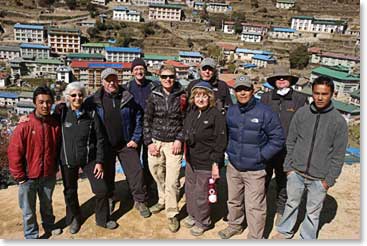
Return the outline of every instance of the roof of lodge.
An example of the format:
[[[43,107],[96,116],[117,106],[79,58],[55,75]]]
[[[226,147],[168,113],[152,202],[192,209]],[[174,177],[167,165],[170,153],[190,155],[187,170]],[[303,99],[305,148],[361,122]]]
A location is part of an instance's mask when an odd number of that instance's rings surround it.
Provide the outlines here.
[[[272,31],[277,32],[286,32],[293,33],[297,31],[294,29],[288,28],[278,27],[274,27],[273,26]]]
[[[20,48],[24,48],[39,49],[50,49],[50,47],[42,44],[26,43],[22,43],[21,45],[20,43]]]
[[[70,65],[70,67],[75,68],[106,68],[110,67],[113,68],[120,69],[124,68],[129,69],[131,68],[131,63],[127,62],[110,62],[92,61],[81,61],[73,60]]]
[[[195,51],[179,51],[179,56],[194,57],[200,57],[200,59],[203,55],[199,52]]]
[[[44,29],[44,26],[42,25],[25,24],[22,24],[18,23],[14,25],[14,28],[17,29],[27,29],[42,30]]]
[[[349,74],[348,72],[342,71],[334,68],[334,69],[328,67],[324,67],[323,66],[313,69],[311,73],[315,73],[320,75],[324,75],[328,77],[330,77],[334,79],[348,81],[360,81],[360,76],[358,75]]]
[[[142,52],[141,48],[133,47],[105,47],[106,51],[109,52],[128,53],[140,53]]]

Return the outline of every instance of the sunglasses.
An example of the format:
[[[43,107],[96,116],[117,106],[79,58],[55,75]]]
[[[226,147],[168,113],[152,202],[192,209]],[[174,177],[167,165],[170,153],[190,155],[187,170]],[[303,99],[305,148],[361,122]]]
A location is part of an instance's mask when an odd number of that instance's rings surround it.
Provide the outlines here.
[[[83,97],[83,94],[72,94],[69,96],[75,98],[77,95],[79,98]]]
[[[160,78],[164,79],[171,78],[169,79],[174,79],[175,77],[175,75],[160,75]]]

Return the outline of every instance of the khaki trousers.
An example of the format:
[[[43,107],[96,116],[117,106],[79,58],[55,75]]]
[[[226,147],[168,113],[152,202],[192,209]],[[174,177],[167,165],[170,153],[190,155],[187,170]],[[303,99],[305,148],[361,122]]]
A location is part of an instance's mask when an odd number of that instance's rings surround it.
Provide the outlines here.
[[[159,201],[158,199],[158,204],[165,204],[165,208],[166,214],[168,218],[172,218],[179,213],[178,205],[179,187],[180,187],[179,180],[179,175],[181,167],[182,154],[176,155],[172,154],[172,148],[173,142],[164,142],[157,140],[153,139],[153,143],[155,143],[160,149],[160,156],[153,156],[148,153],[148,159],[149,169],[154,179],[157,184]]]
[[[266,216],[266,203],[265,182],[266,172],[265,170],[240,172],[229,163],[227,166],[227,171],[226,175],[228,187],[228,222],[230,227],[237,229],[242,229],[245,217],[245,213],[249,232],[247,238],[250,239],[262,239],[265,226]]]

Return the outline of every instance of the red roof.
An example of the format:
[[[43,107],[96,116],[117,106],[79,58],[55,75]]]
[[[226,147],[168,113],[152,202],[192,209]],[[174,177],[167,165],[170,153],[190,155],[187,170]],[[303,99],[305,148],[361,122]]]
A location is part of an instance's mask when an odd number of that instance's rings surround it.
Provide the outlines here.
[[[266,24],[254,23],[241,23],[242,26],[246,26],[259,27],[266,28],[270,28],[270,25]]]
[[[88,62],[86,61],[81,61],[73,60],[70,65],[70,67],[75,68],[87,68],[88,66]]]
[[[171,65],[175,67],[182,68],[189,68],[189,66],[177,61],[171,60],[167,60],[163,62],[166,64],[167,64]]]
[[[237,46],[233,44],[219,42],[215,44],[217,45],[217,46],[224,49],[225,50],[229,50],[233,51],[236,50]]]
[[[105,64],[122,64],[123,68],[131,69],[132,63],[130,62],[110,62],[92,61],[81,61],[73,60],[70,65],[70,67],[75,68],[88,68],[88,64],[94,63]]]
[[[5,72],[0,72],[0,79],[4,79],[10,76],[9,75],[9,74]]]
[[[309,49],[308,47],[308,52],[311,53],[320,53],[321,49],[317,47],[310,47]]]

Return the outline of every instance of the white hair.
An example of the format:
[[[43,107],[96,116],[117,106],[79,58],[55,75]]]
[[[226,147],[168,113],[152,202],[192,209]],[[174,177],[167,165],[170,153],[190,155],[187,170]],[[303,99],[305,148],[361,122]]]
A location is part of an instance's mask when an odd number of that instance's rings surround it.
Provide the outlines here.
[[[64,96],[67,101],[69,100],[70,94],[73,90],[77,90],[81,92],[84,99],[87,95],[86,90],[83,82],[75,81],[73,82],[68,84],[65,89],[63,93]]]

